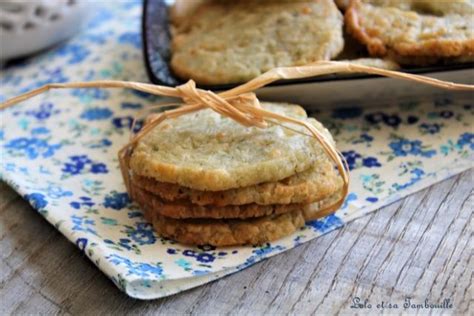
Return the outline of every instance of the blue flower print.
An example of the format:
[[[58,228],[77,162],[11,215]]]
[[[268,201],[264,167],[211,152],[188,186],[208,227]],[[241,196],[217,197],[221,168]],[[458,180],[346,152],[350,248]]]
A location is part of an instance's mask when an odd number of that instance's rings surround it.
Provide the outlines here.
[[[144,106],[143,105],[139,103],[123,102],[121,104],[121,108],[124,109],[140,109]]]
[[[368,134],[366,133],[364,133],[360,135],[360,139],[364,142],[372,142],[374,138]]]
[[[118,242],[117,243],[109,239],[103,239],[104,243],[115,246],[114,249],[120,250],[122,249],[116,247],[119,247],[123,248],[126,250],[132,250],[133,247],[131,245],[131,240],[127,238],[120,238]],[[135,248],[136,250],[136,247]]]
[[[92,200],[92,199],[88,197],[82,196],[83,197],[79,197],[79,201],[76,201],[70,202],[70,206],[74,208],[75,209],[79,209],[83,206],[87,207],[91,207],[95,205],[94,201],[93,203]]]
[[[350,119],[359,117],[362,113],[362,109],[359,107],[351,107],[347,108],[343,108],[337,109],[332,112],[332,116],[333,118],[342,119]]]
[[[98,11],[94,10],[93,16],[87,26],[87,29],[93,29],[97,28],[114,17],[113,13],[109,10],[106,8],[100,8]]]
[[[269,245],[271,244],[267,244],[255,250],[253,250],[253,253],[258,256],[264,256],[271,253],[277,251],[281,251],[285,248],[279,245],[273,246]]]
[[[407,117],[407,124],[411,125],[417,123],[419,120],[419,118],[415,116],[411,116],[411,115]]]
[[[87,155],[80,155],[78,156],[73,156],[69,157],[70,159],[76,163],[79,163],[84,165],[92,162]]]
[[[55,109],[54,105],[50,102],[40,103],[39,109],[35,110],[29,110],[24,112],[25,115],[34,117],[38,120],[40,121],[45,120],[51,117],[52,115],[60,113],[60,110]],[[21,113],[22,112],[16,112],[13,114],[17,115]]]
[[[398,127],[402,121],[399,116],[395,115],[384,115],[383,118],[383,122],[387,125],[393,127]]]
[[[108,172],[106,165],[102,163],[95,163],[97,164],[92,164],[90,171],[95,174],[105,173],[109,173]]]
[[[129,218],[141,218],[143,217],[143,213],[140,211],[133,211],[127,213],[128,217]]]
[[[112,142],[108,139],[102,139],[96,142],[91,143],[87,146],[90,148],[104,148],[108,147],[112,145]]]
[[[382,123],[382,122],[386,125],[394,128],[398,128],[399,125],[403,122],[401,117],[397,115],[393,114],[391,115],[380,112],[376,112],[365,115],[365,118],[369,123],[374,124]],[[407,119],[407,123],[409,124],[413,124],[417,122],[419,118],[412,116],[408,116]]]
[[[420,124],[419,128],[421,132],[421,133],[428,134],[435,134],[439,133],[440,129],[441,129],[441,125],[436,123],[431,124],[425,123],[421,123],[423,124]]]
[[[80,36],[80,38],[91,42],[95,44],[97,44],[104,45],[109,36],[113,33],[109,32],[106,32],[108,33],[103,32],[105,33],[96,34],[92,34],[82,33]]]
[[[323,234],[340,227],[344,225],[341,219],[334,214],[330,215],[320,219],[307,222],[306,225],[310,226],[311,227],[316,231],[321,232],[319,233]]]
[[[40,193],[30,193],[32,194],[27,194],[23,197],[36,209],[42,209],[46,207],[48,203],[46,199],[45,200],[45,195],[44,195]]]
[[[186,249],[188,250],[184,250],[183,253],[184,256],[193,257],[197,256],[196,255],[196,252],[192,250]]]
[[[439,114],[440,117],[445,119],[449,119],[450,118],[454,115],[452,111],[444,110],[445,111],[441,111]]]
[[[15,152],[18,152],[25,155],[28,159],[33,160],[39,157],[45,158],[52,157],[57,150],[61,148],[61,144],[49,144],[46,140],[35,138],[31,138],[21,137],[13,139],[6,144],[4,148],[11,149]]]
[[[127,234],[132,240],[140,245],[152,244],[155,243],[156,239],[152,226],[148,223],[138,223],[136,227],[136,229],[131,229],[127,230]]]
[[[367,197],[366,200],[367,201],[371,203],[374,203],[378,201],[378,198],[376,197]]]
[[[191,272],[193,273],[192,274],[195,276],[200,276],[205,275],[210,273],[212,271],[200,270],[195,270]]]
[[[47,195],[49,198],[54,199],[58,199],[64,197],[72,196],[74,194],[70,191],[68,191],[64,189],[60,186],[55,184],[50,183],[48,186],[47,190],[46,188]]]
[[[88,242],[89,241],[85,238],[78,238],[76,241],[76,246],[83,252],[84,252],[87,246]]]
[[[184,258],[180,258],[174,261],[174,263],[178,266],[182,268],[186,271],[192,271],[191,265],[192,267],[192,265],[190,261],[184,259]]]
[[[80,98],[83,102],[87,102],[89,100],[94,99],[101,100],[105,100],[109,98],[110,94],[107,90],[98,88],[90,88],[88,89],[75,89],[72,91],[72,95]]]
[[[130,1],[123,3],[123,5],[124,9],[129,10],[131,10],[137,7],[140,7],[142,3],[141,1]]]
[[[128,116],[126,117],[119,117],[112,119],[112,124],[117,128],[125,128],[129,129],[133,126],[134,118]],[[133,130],[134,133],[138,132],[142,127],[144,122],[144,120],[136,120],[135,123]]]
[[[141,277],[153,277],[161,279],[163,271],[160,263],[150,264],[152,263],[138,262],[132,261],[129,259],[116,254],[113,254],[105,258],[115,265],[122,265],[126,267],[128,271],[127,275],[135,275]]]
[[[348,194],[342,206],[341,205],[341,209],[343,209],[347,208],[350,202],[355,201],[358,199],[357,194],[353,192],[352,192]]]
[[[44,127],[36,127],[38,128],[34,128],[31,130],[31,134],[34,136],[50,134],[50,130],[48,128]]]
[[[70,64],[77,64],[83,61],[90,53],[89,49],[88,49],[83,45],[67,43],[56,50],[56,54],[60,56],[64,56],[68,58],[67,62]]]
[[[375,167],[381,167],[381,165],[378,161],[376,157],[366,157],[362,159],[363,166],[370,168]]]
[[[90,108],[84,111],[80,116],[82,118],[89,121],[100,120],[106,119],[112,116],[112,111],[107,108],[93,107],[95,108]]]
[[[104,174],[109,172],[105,164],[97,162],[92,161],[87,155],[78,155],[76,156],[70,156],[69,158],[70,162],[65,163],[63,168],[61,170],[67,175],[72,175],[70,176],[81,174],[88,171],[95,174]],[[85,168],[88,167],[88,169]]]
[[[61,66],[57,68],[51,70],[49,69],[43,69],[41,73],[42,77],[44,77],[44,79],[34,80],[31,84],[27,85],[20,89],[19,93],[24,93],[29,91],[51,83],[63,83],[69,81],[69,78],[63,74]]]
[[[215,260],[215,256],[211,254],[207,253],[201,253],[197,255],[196,260],[203,263],[209,263],[214,261]]]
[[[456,144],[462,148],[467,145],[468,146],[469,146],[471,150],[474,150],[474,134],[472,133],[466,132],[468,133],[463,133],[459,138]]]
[[[64,168],[61,170],[64,172],[73,175],[79,174],[84,168],[85,164],[90,164],[92,161],[86,156],[88,155],[80,155],[78,156],[73,156],[69,157],[71,162],[73,163],[65,163]]]
[[[347,164],[348,164],[349,170],[353,170],[356,166],[356,160],[362,157],[361,156],[359,153],[358,153],[352,150],[350,151],[343,151],[342,154],[346,160]]]
[[[95,227],[95,221],[85,216],[71,215],[71,220],[73,224],[72,230],[75,231],[80,231],[92,234],[97,235],[97,233]]]
[[[410,155],[426,157],[431,157],[436,154],[436,150],[423,150],[422,142],[418,140],[411,141],[406,139],[399,139],[401,140],[394,141],[389,144],[389,146],[393,151],[396,156],[406,157],[406,156]]]
[[[70,163],[66,163],[62,169],[61,170],[65,173],[72,175],[75,175],[80,174],[84,167],[84,164],[80,163],[73,163],[75,164]]]
[[[356,144],[365,143],[370,147],[371,144],[374,139],[372,136],[367,133],[361,133],[359,137],[354,139],[352,142],[352,144]]]
[[[125,117],[121,117],[113,118],[112,120],[112,124],[117,128],[131,128],[133,122],[133,118],[131,116],[127,116]]]
[[[272,252],[281,251],[285,250],[285,248],[279,245],[273,246],[269,245],[271,244],[267,244],[255,250],[254,250],[252,255],[246,259],[246,261],[241,265],[237,267],[240,269],[244,268],[254,263],[265,257]]]
[[[370,123],[372,124],[376,124],[382,122],[385,115],[384,113],[380,112],[374,112],[376,113],[372,113],[365,115],[365,119]]]
[[[420,180],[421,180],[425,173],[422,169],[418,168],[415,168],[409,171],[409,172],[412,176],[409,181],[403,184],[395,183],[391,186],[394,188],[398,191],[401,190],[405,189],[413,185]]]
[[[349,151],[343,151],[342,154],[346,160],[349,170],[353,170],[359,166],[361,165],[357,163],[361,158],[362,160],[362,166],[370,168],[375,167],[380,167],[381,165],[377,159],[376,157],[363,157],[358,153],[353,150]]]
[[[130,44],[134,46],[139,49],[140,49],[142,44],[140,34],[136,32],[128,32],[121,35],[120,36],[118,40],[121,43],[125,43]]]
[[[107,208],[111,208],[115,210],[120,210],[124,208],[130,203],[130,199],[127,193],[121,193],[114,191],[109,194],[105,196],[104,202],[103,205]]]

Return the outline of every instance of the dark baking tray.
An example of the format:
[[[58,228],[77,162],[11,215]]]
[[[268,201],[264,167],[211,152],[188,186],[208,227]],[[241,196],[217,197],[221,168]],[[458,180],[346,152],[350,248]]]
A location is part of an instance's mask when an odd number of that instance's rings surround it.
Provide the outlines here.
[[[142,25],[142,35],[144,59],[147,72],[149,78],[153,83],[168,86],[176,86],[185,82],[176,77],[173,73],[170,67],[169,62],[171,58],[171,48],[170,50],[171,36],[169,26],[168,6],[164,0],[144,0],[143,6]],[[309,78],[290,80],[281,80],[272,84],[272,86],[305,83],[310,83],[371,78],[379,77],[374,75],[359,74],[341,75],[335,74]],[[403,69],[405,72],[417,74],[430,74],[428,73],[471,69],[474,68],[474,63],[444,65]],[[198,85],[200,88],[214,90],[225,90],[237,86],[237,84],[225,84],[223,85],[214,85],[210,86]]]

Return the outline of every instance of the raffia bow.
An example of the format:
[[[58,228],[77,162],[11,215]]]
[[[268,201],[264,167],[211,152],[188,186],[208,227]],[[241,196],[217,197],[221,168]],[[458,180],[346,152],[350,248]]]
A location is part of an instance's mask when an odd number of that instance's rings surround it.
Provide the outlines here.
[[[169,87],[157,85],[124,81],[110,81],[112,80],[73,83],[49,84],[6,101],[0,105],[1,110],[51,89],[70,88],[126,88],[161,96],[175,97],[182,100],[176,109],[165,111],[153,116],[136,135],[132,136],[129,142],[118,153],[122,175],[128,192],[132,196],[132,188],[130,184],[130,173],[129,162],[133,149],[137,142],[159,124],[165,120],[174,118],[208,108],[245,126],[263,128],[267,127],[269,123],[281,125],[286,128],[291,128],[283,123],[299,125],[303,127],[309,132],[308,136],[313,137],[320,143],[325,152],[336,165],[343,182],[341,197],[333,204],[326,207],[318,212],[315,216],[320,217],[336,210],[342,205],[348,193],[349,177],[345,161],[331,142],[319,131],[312,125],[305,121],[288,117],[263,109],[253,91],[275,81],[283,79],[297,79],[337,73],[366,73],[401,79],[408,80],[450,90],[459,90],[474,91],[474,85],[457,84],[423,76],[381,69],[347,62],[321,61],[307,66],[275,68],[248,82],[229,90],[220,93],[199,89],[192,80],[178,87]]]

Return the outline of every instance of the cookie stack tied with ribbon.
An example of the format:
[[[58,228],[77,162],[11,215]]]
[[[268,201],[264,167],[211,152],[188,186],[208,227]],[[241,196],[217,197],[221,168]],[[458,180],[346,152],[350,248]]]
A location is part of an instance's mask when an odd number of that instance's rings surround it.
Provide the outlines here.
[[[145,212],[147,217],[160,235],[188,244],[207,244],[218,246],[265,243],[289,235],[304,225],[305,221],[325,215],[324,208],[337,201],[342,189],[342,181],[331,161],[317,140],[309,136],[302,127],[273,124],[265,128],[247,127],[210,109],[206,109],[189,115],[167,120],[154,128],[137,143],[130,157],[129,165],[131,172],[130,190],[133,198]],[[262,108],[289,117],[306,121],[314,126],[329,143],[334,144],[330,134],[316,119],[306,117],[306,112],[299,106],[287,104],[261,103]]]
[[[0,103],[0,110],[10,107],[52,89],[79,88],[124,88],[179,99],[176,108],[150,116],[143,127],[118,153],[120,168],[127,191],[143,209],[159,234],[187,244],[207,244],[221,246],[264,243],[289,235],[309,220],[330,214],[340,207],[348,193],[349,181],[348,171],[328,131],[316,120],[308,117],[301,107],[288,104],[260,103],[253,91],[280,79],[297,79],[336,73],[367,73],[411,81],[449,90],[474,91],[474,86],[444,81],[424,76],[387,70],[349,62],[327,61],[304,66],[275,68],[237,87],[218,93],[196,88],[195,82],[191,80],[181,86],[170,87],[134,82],[109,80],[86,82],[50,83]]]

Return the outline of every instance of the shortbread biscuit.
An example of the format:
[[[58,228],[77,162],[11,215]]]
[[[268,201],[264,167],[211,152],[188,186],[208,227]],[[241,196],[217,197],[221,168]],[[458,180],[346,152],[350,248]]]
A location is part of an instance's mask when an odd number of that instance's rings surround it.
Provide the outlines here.
[[[163,200],[167,202],[171,202],[179,200],[186,200],[193,204],[200,205],[212,205],[216,206],[239,205],[255,203],[261,205],[277,204],[310,203],[320,200],[334,193],[338,188],[338,176],[332,164],[325,155],[320,155],[312,167],[304,171],[285,179],[275,182],[270,182],[239,188],[216,192],[194,190],[179,185],[157,181],[149,177],[137,176],[132,176],[132,181],[133,185],[146,190],[158,196]]]
[[[248,220],[241,220],[237,219],[223,220],[196,219],[190,220],[179,220],[165,217],[145,209],[145,218],[152,223],[157,233],[163,237],[169,238],[184,244],[221,246],[250,245],[257,245],[276,240],[291,234],[304,225],[305,222],[302,211],[298,211],[276,215],[267,216]]]
[[[214,219],[224,219],[239,218],[241,219],[259,217],[275,214],[280,214],[303,209],[305,204],[289,204],[259,205],[254,203],[242,205],[227,205],[223,206],[205,205],[196,205],[184,200],[180,200],[172,202],[165,202],[157,196],[147,191],[134,186],[132,189],[134,201],[144,208],[152,210],[163,216],[178,219],[203,218]]]
[[[225,220],[213,219],[183,219],[179,220],[163,216],[151,209],[145,207],[144,210],[146,219],[152,224],[157,233],[163,237],[169,238],[184,244],[201,245],[226,246],[245,245],[257,245],[273,241],[288,236],[304,226],[306,220],[313,220],[328,215],[323,209],[334,201],[333,197],[329,198],[311,206],[307,206],[303,209],[276,215],[265,216],[252,219],[229,219]]]
[[[411,64],[411,60],[418,65],[420,60],[438,62],[440,58],[454,58],[464,56],[472,56],[474,52],[474,0],[458,1],[398,0],[353,0],[345,15],[346,24],[349,32],[361,42],[366,45],[369,52],[372,56],[398,56],[403,57],[396,61],[402,61],[406,64]],[[409,57],[418,57],[413,59]]]
[[[275,67],[303,65],[320,60],[328,60],[334,57],[342,50],[343,44],[342,32],[343,24],[343,17],[332,0],[296,0],[292,1],[270,0],[219,1],[207,1],[198,7],[185,22],[180,19],[173,35],[171,67],[176,75],[183,79],[192,79],[201,84],[224,84],[245,82]]]
[[[134,149],[130,159],[130,167],[133,174],[154,178],[156,181],[173,183],[197,190],[220,191],[254,185],[260,183],[278,181],[310,168],[323,153],[320,144],[313,138],[275,124],[266,128],[247,127],[207,109],[163,122],[140,140]],[[299,106],[286,104],[262,103],[262,107],[277,113],[311,122],[331,142],[331,134],[317,121],[306,116],[306,112]],[[307,134],[307,130],[291,124],[291,128]]]

